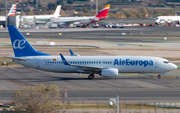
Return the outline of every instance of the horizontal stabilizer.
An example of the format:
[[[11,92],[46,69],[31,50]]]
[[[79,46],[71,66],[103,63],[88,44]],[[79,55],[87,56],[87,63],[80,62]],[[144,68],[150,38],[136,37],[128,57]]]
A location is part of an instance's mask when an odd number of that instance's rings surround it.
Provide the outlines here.
[[[6,58],[14,59],[18,60],[22,60],[26,61],[27,59],[23,57],[17,57],[13,56],[9,55],[11,56],[6,56]]]
[[[148,17],[148,13],[147,15],[146,13],[145,18],[150,19],[154,19],[155,20],[157,18]]]

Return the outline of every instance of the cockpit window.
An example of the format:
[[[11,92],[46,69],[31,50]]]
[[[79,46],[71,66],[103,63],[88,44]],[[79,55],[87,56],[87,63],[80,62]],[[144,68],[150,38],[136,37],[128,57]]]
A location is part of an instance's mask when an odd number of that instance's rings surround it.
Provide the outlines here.
[[[166,63],[167,64],[171,62],[167,61],[163,61],[163,63]]]

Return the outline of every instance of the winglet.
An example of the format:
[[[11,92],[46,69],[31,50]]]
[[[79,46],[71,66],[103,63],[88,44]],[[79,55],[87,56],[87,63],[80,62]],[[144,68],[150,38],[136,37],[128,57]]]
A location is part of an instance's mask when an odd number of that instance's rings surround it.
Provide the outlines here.
[[[74,54],[72,50],[70,48],[69,51],[72,57],[73,56],[81,56],[78,54]]]
[[[61,53],[60,55],[62,60],[65,66],[66,65],[70,65]]]
[[[72,57],[73,55],[74,57],[74,54],[72,50],[70,48],[69,51]]]

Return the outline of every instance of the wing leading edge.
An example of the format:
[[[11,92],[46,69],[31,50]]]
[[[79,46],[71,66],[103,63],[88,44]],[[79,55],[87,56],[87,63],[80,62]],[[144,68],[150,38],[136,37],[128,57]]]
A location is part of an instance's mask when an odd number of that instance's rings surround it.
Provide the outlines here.
[[[66,65],[73,66],[78,68],[82,70],[83,70],[87,71],[85,70],[92,71],[101,71],[99,70],[103,69],[103,67],[89,66],[82,65],[78,65],[70,64],[61,53],[60,55],[62,60],[65,66]]]

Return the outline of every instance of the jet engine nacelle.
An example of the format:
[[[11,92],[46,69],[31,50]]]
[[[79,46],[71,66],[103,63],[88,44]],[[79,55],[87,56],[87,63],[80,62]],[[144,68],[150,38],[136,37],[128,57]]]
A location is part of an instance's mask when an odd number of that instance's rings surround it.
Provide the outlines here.
[[[101,72],[101,76],[104,77],[117,77],[118,75],[118,69],[115,69],[111,68],[109,69],[103,69]]]
[[[169,20],[168,18],[167,23],[172,23],[174,21],[170,19]]]
[[[93,21],[98,22],[99,20],[99,18],[93,18]]]

